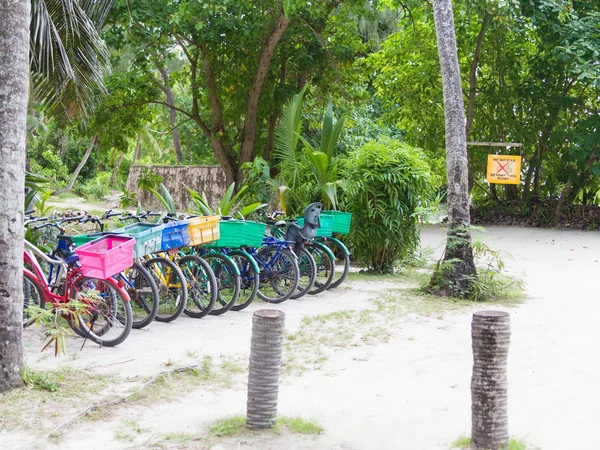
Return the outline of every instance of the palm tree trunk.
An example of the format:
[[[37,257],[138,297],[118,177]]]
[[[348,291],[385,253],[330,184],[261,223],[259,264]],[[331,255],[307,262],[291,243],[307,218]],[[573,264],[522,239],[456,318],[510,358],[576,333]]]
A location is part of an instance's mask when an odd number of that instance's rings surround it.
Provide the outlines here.
[[[88,160],[90,155],[98,140],[98,135],[94,135],[91,140],[89,146],[84,155],[82,159],[75,170],[67,187],[65,190],[70,191],[73,187],[76,180],[80,172],[83,168]]]
[[[475,449],[499,450],[506,448],[509,440],[507,403],[508,397],[507,363],[510,338],[510,317],[508,313],[500,311],[481,311],[473,314],[472,329],[473,370],[471,384],[472,408],[472,442]]]
[[[2,25],[0,29],[0,158],[2,162],[0,166],[0,233],[0,393],[22,385],[21,372],[23,365],[22,321],[23,295],[22,283],[24,230],[23,222],[25,167],[25,150],[29,71],[29,48],[30,0],[0,0],[0,9],[2,16]]]
[[[440,276],[446,280],[451,294],[466,295],[471,291],[473,281],[477,275],[474,263],[470,230],[470,216],[468,192],[468,159],[466,141],[466,123],[454,25],[451,0],[434,0],[433,6],[438,50],[442,77],[445,120],[446,152],[446,167],[448,190],[448,203],[450,223],[448,229],[445,262],[451,264],[452,270],[442,267],[434,279]]]
[[[284,313],[278,310],[271,310],[267,309],[254,312],[249,369],[246,426],[251,429],[270,428],[275,424],[277,416],[277,410],[278,392],[285,318]]]

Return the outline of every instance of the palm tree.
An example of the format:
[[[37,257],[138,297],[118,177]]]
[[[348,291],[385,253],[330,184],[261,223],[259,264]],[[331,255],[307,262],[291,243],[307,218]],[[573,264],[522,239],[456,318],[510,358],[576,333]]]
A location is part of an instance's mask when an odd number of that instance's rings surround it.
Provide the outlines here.
[[[20,372],[23,366],[22,323],[23,294],[22,289],[23,249],[23,219],[25,168],[25,146],[28,88],[28,54],[29,48],[28,29],[30,14],[30,6],[28,2],[13,0],[0,0],[0,82],[0,162],[0,202],[2,206],[0,212],[0,393],[21,385]]]
[[[31,0],[29,61],[31,78],[31,95],[48,109],[49,114],[60,119],[85,118],[101,94],[105,93],[104,76],[109,67],[109,53],[99,33],[115,0]]]

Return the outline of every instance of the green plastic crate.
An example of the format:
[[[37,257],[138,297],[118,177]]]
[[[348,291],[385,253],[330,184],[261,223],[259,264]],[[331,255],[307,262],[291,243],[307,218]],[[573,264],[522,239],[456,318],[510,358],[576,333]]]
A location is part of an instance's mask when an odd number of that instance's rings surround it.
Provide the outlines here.
[[[318,237],[331,237],[333,232],[334,220],[333,216],[325,215],[321,212],[320,219],[320,226],[317,230],[316,235]],[[304,224],[304,217],[297,217],[297,224],[302,227]]]
[[[246,221],[244,227],[244,241],[243,245],[253,247],[261,247],[265,233],[266,228],[268,224],[252,221]]]
[[[242,246],[244,241],[244,232],[245,222],[240,220],[223,220],[219,223],[220,233],[220,238],[205,247],[237,248]]]
[[[160,224],[142,223],[135,223],[112,231],[110,232],[114,234],[119,234],[135,238],[134,254],[134,258],[140,258],[150,253],[155,253],[161,250],[162,231],[164,226]]]
[[[321,218],[324,215],[330,216],[334,218],[333,232],[344,234],[348,234],[350,230],[351,223],[352,217],[352,213],[340,211],[327,210],[321,213]]]
[[[261,247],[266,227],[266,224],[252,221],[232,220],[225,220],[220,222],[220,238],[216,241],[204,246],[210,248],[238,248],[244,246]]]
[[[79,247],[96,239],[108,233],[106,232],[96,232],[94,233],[80,235],[70,237],[72,242],[76,247]]]

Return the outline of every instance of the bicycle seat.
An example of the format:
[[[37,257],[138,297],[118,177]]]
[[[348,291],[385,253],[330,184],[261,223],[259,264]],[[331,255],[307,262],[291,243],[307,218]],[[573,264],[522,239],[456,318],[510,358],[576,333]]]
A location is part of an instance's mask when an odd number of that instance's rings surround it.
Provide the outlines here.
[[[315,202],[307,206],[304,211],[304,225],[300,226],[296,223],[289,224],[286,230],[285,240],[294,242],[306,240],[311,240],[315,238],[317,230],[320,226],[320,214],[323,207],[322,203]]]

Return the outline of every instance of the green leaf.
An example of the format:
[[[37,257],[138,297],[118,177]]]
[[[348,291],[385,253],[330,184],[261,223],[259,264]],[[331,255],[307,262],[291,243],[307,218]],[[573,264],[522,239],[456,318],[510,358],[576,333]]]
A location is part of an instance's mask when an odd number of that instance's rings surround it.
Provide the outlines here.
[[[246,216],[253,212],[264,208],[268,206],[269,204],[257,202],[252,204],[248,205],[240,210],[239,212],[242,216]]]

